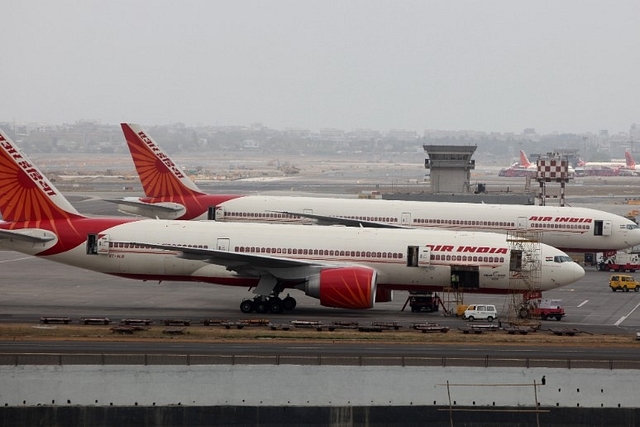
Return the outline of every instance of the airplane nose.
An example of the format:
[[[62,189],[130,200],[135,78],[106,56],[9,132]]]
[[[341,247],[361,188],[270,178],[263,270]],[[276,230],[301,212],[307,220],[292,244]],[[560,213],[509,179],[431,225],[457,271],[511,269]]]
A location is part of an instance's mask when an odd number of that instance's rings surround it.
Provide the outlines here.
[[[585,276],[585,272],[584,268],[574,261],[572,264],[573,274],[573,278],[572,283],[581,279]]]
[[[625,240],[625,244],[627,244],[629,248],[630,247],[638,245],[640,245],[640,228],[635,228],[629,233],[628,234],[626,239]]]

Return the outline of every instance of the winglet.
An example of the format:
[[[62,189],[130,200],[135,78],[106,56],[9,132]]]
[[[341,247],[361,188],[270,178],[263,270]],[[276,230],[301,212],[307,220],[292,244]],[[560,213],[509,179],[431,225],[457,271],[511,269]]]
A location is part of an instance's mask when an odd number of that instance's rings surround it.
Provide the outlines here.
[[[4,220],[10,222],[38,222],[46,220],[67,219],[81,216],[77,211],[67,200],[27,157],[23,155],[7,135],[0,130],[0,211]]]
[[[194,183],[171,159],[139,125],[130,123],[120,123],[144,190],[146,197],[158,198],[199,194],[203,194]]]

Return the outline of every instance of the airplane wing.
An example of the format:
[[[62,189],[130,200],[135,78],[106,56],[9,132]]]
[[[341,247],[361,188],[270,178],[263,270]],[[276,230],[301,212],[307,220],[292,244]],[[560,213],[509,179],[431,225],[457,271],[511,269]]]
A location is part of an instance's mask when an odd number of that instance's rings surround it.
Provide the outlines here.
[[[315,214],[284,211],[270,211],[268,212],[278,213],[302,217],[316,220],[318,225],[341,225],[351,227],[380,228],[412,228],[406,226],[379,222],[356,219],[352,219],[319,215]]]
[[[184,209],[183,206],[176,203],[172,203],[168,202],[164,203],[147,203],[139,200],[117,199],[103,199],[104,201],[128,206],[139,207],[143,207],[148,210],[156,210],[160,212],[178,212]]]
[[[305,278],[326,268],[335,267],[335,264],[324,263],[294,259],[269,255],[241,253],[210,249],[195,248],[139,242],[130,242],[130,244],[170,251],[179,252],[178,257],[191,260],[199,260],[218,265],[225,266],[228,270],[243,274],[258,276],[269,274],[279,278],[291,280]]]
[[[39,229],[23,229],[14,231],[10,230],[0,230],[0,239],[10,239],[32,243],[45,243],[50,241],[56,239],[56,235],[48,231]]]

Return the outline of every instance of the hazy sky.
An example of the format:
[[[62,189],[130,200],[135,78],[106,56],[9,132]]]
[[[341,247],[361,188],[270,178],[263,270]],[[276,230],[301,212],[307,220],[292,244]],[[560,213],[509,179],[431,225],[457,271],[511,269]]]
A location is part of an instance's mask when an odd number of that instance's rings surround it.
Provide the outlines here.
[[[533,0],[465,1],[452,0],[422,1],[330,0],[134,1],[3,0],[0,39],[0,121],[66,123],[87,119],[115,124],[126,120],[147,125],[174,123],[224,125],[248,125],[257,121],[271,128],[299,127],[314,130],[330,127],[352,130],[357,128],[426,130],[431,129],[519,132],[530,126],[540,132],[628,131],[631,123],[640,123],[640,1]]]

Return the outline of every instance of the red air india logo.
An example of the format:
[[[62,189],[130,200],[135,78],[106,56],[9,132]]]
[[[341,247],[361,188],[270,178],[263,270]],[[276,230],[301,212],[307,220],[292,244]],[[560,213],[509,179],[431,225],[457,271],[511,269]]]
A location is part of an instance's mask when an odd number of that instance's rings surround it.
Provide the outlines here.
[[[0,136],[0,147],[2,147],[10,157],[14,159],[19,168],[21,168],[46,195],[51,196],[55,196],[56,192],[49,184],[48,182],[30,162],[24,158],[14,146],[1,135]],[[22,183],[24,187],[27,188],[26,183]]]
[[[145,144],[163,164],[179,178],[184,178],[184,176],[180,170],[175,164],[150,138],[146,136],[144,132],[139,132],[138,135]]]
[[[592,223],[592,218],[568,217],[539,216],[531,216],[528,221],[541,222],[546,222],[567,223]]]
[[[456,247],[452,245],[427,245],[433,252],[466,253],[491,254],[508,254],[508,248],[493,247],[481,246],[458,246]]]

